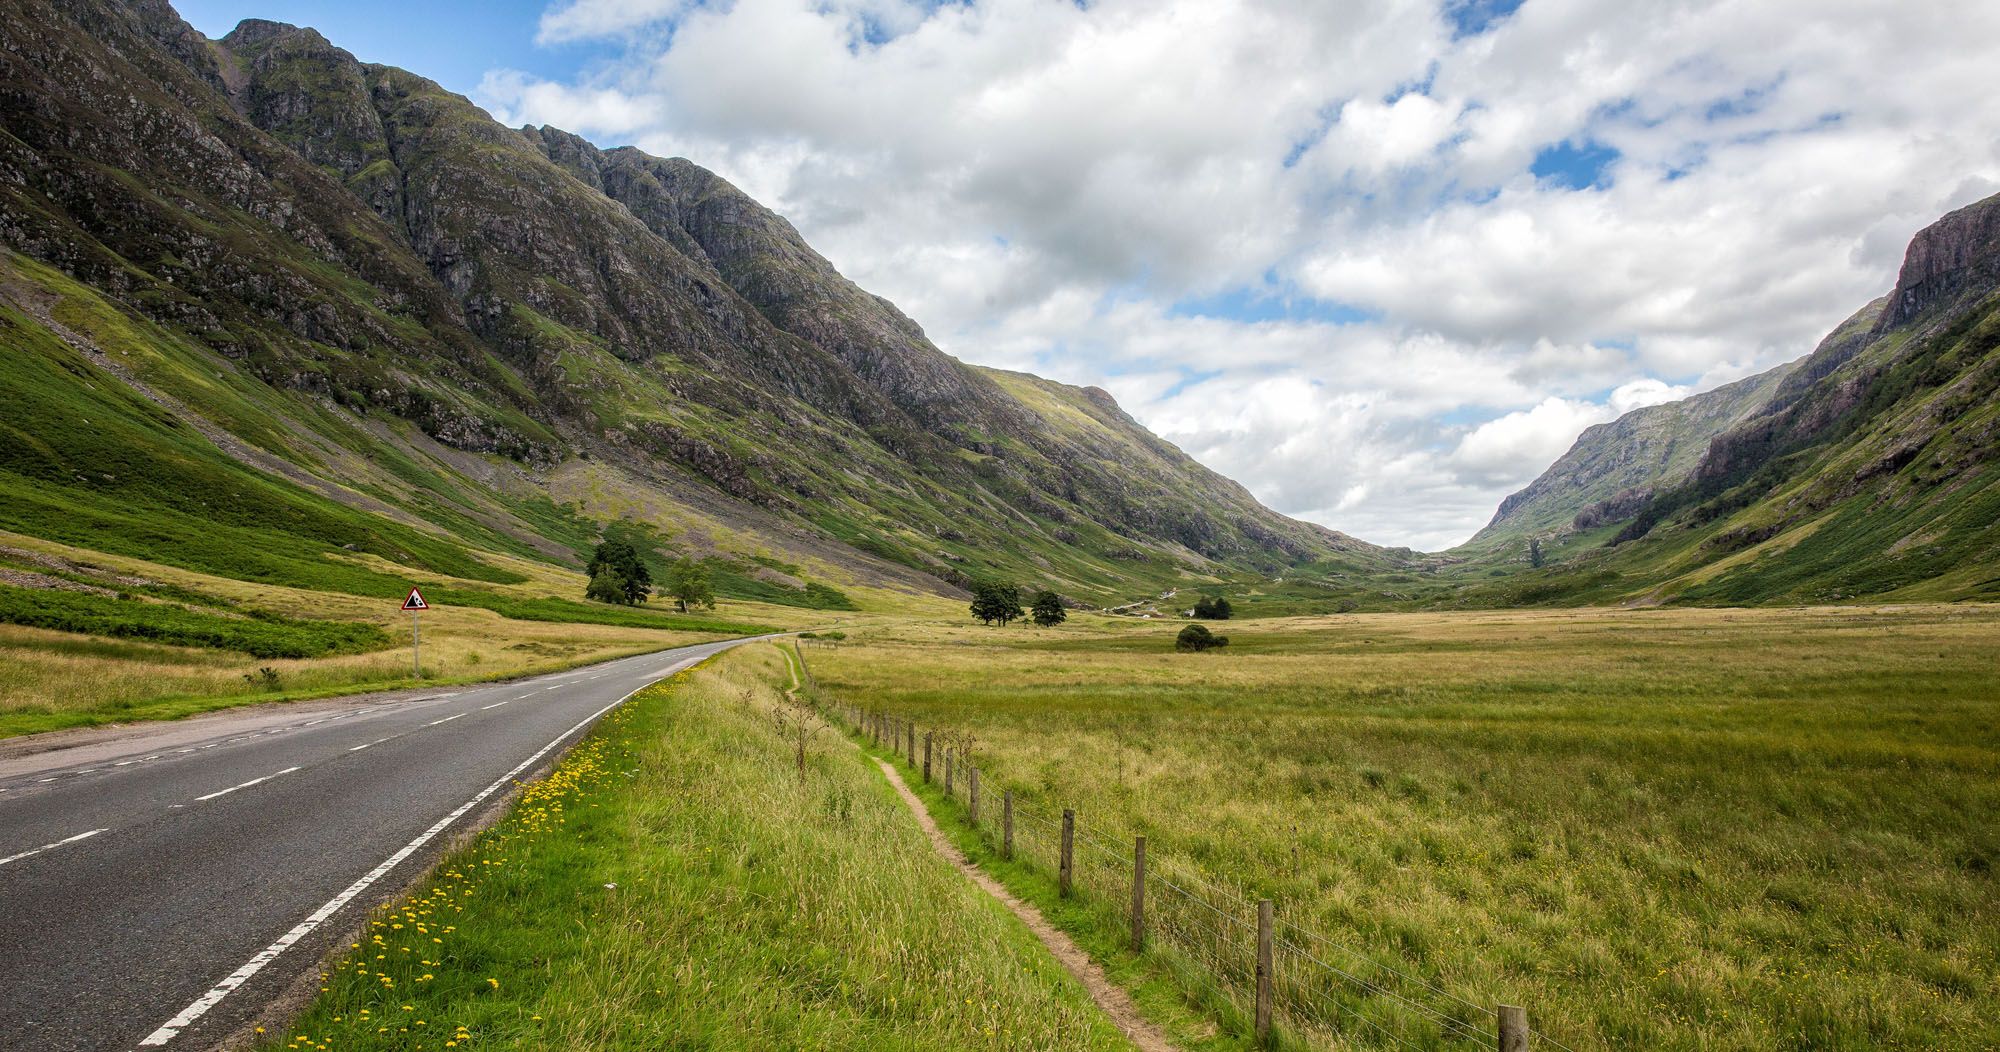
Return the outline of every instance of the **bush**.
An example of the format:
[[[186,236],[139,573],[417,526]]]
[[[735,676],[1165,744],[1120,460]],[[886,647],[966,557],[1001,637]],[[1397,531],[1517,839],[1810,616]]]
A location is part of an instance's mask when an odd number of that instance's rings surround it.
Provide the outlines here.
[[[1225,646],[1230,642],[1227,637],[1213,634],[1204,624],[1189,624],[1180,631],[1176,641],[1176,649],[1181,651],[1198,652]]]
[[[1194,604],[1192,616],[1203,619],[1226,620],[1232,616],[1233,608],[1226,598],[1218,597],[1203,597]]]
[[[169,604],[142,602],[67,591],[34,590],[0,584],[0,622],[75,633],[241,652],[259,658],[308,658],[381,649],[391,645],[390,637],[375,625],[354,622],[289,619],[255,610],[242,617],[228,617]]]

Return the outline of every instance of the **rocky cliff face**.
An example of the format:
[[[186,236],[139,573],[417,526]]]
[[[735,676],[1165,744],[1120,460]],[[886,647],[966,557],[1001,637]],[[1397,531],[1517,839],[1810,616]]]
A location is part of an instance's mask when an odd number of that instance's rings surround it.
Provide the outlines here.
[[[2000,281],[2000,203],[1991,197],[1948,214],[1919,233],[1909,246],[1899,277],[1877,329],[1885,330],[1908,324],[1926,312],[1963,294],[1982,295]]]
[[[1829,335],[1749,416],[1712,438],[1697,469],[1677,485],[1662,488],[1636,507],[1614,543],[1632,548],[1620,556],[1692,571],[1729,557],[1729,570],[1684,587],[1680,595],[1710,600],[1835,599],[1887,594],[1963,597],[2000,593],[2000,464],[2000,196],[1996,196],[1940,219],[1912,240],[1896,289]],[[1759,558],[1734,558],[1754,549]]]
[[[139,317],[187,335],[274,390],[367,419],[406,420],[448,449],[507,458],[532,473],[591,458],[642,477],[700,476],[719,500],[743,502],[805,531],[956,580],[982,568],[1078,581],[1124,575],[1106,554],[1137,552],[1156,563],[1272,568],[1302,559],[1380,556],[1351,539],[1277,515],[1141,428],[1100,396],[973,369],[938,351],[910,318],[845,279],[782,218],[695,163],[597,147],[557,128],[510,129],[419,75],[362,62],[312,30],[252,19],[218,42],[201,38],[158,0],[21,0],[0,12],[0,240],[25,256],[55,265]],[[938,536],[964,549],[939,556]]]
[[[1467,544],[1474,548],[1599,526],[1625,518],[1652,492],[1679,483],[1697,468],[1712,438],[1760,409],[1797,364],[1789,364],[1680,401],[1636,409],[1612,422],[1587,428],[1566,454],[1527,487],[1505,498],[1489,525]]]

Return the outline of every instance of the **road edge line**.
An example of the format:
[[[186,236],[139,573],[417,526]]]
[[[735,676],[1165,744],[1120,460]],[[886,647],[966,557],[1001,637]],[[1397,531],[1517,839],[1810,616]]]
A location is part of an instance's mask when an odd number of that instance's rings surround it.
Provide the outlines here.
[[[600,709],[567,730],[411,841],[256,955],[138,1043],[139,1048],[164,1047],[297,942],[311,934],[353,900],[467,814],[568,739],[642,691],[675,674],[728,650],[731,646],[688,660]]]

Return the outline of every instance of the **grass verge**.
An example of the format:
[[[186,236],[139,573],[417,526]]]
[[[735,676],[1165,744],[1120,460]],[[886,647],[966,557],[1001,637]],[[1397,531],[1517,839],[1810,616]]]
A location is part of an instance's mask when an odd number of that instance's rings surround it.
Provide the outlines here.
[[[880,776],[825,731],[812,738],[804,781],[795,766],[795,742],[778,724],[785,664],[775,647],[752,646],[643,692],[600,724],[544,781],[529,785],[508,818],[443,860],[419,890],[373,917],[367,933],[328,967],[323,992],[289,1031],[265,1035],[267,1049],[561,1048],[566,1049],[1124,1049],[1127,1042],[1019,923],[940,860]]]

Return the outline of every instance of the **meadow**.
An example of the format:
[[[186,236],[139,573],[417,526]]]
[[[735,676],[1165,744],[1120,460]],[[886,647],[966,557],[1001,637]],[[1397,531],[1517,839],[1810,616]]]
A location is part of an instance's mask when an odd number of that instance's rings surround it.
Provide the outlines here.
[[[765,632],[769,625],[826,623],[829,614],[783,606],[726,601],[713,613],[692,616],[556,598],[581,592],[581,575],[525,560],[495,557],[520,582],[482,593],[466,581],[413,577],[410,570],[366,556],[348,556],[368,573],[422,582],[432,609],[421,616],[423,678],[414,676],[410,616],[398,612],[399,600],[234,579],[0,531],[0,571],[93,590],[0,586],[0,737],[115,722],[172,718],[242,704],[526,676],[721,637]],[[484,602],[460,602],[473,593]]]
[[[798,711],[783,698],[789,663],[775,645],[752,645],[645,691],[600,724],[546,779],[528,784],[508,817],[441,861],[423,885],[369,917],[364,932],[328,965],[321,995],[289,1028],[268,1025],[264,1049],[526,1048],[575,1050],[650,1049],[1118,1050],[1131,1046],[1023,927],[934,853],[911,817],[863,755],[823,728],[809,736],[804,772],[797,767]]]
[[[1493,1004],[1527,1006],[1540,1048],[1767,1049],[2000,1048],[2000,692],[2000,609],[1934,606],[1760,610],[1647,609],[1342,616],[1228,623],[1229,648],[1199,655],[1173,652],[1174,624],[1088,618],[1056,630],[924,622],[854,631],[844,645],[805,651],[827,700],[879,709],[967,746],[984,779],[983,837],[994,837],[998,793],[1016,793],[1024,859],[1053,855],[1051,817],[1067,806],[1079,812],[1079,885],[1099,906],[1064,914],[1100,950],[1123,941],[1117,858],[1143,833],[1152,867],[1221,907],[1207,922],[1227,949],[1210,986],[1239,1001],[1253,945],[1242,910],[1259,897],[1276,901],[1281,937],[1280,986],[1314,987],[1281,1004],[1280,1028],[1304,1048],[1490,1048]],[[1047,877],[1000,865],[995,870],[1032,895]]]

